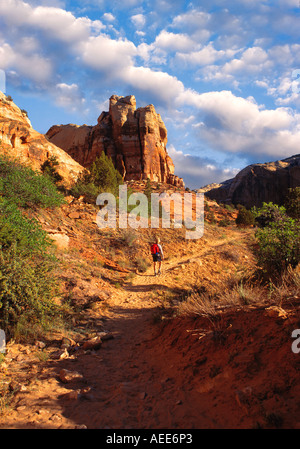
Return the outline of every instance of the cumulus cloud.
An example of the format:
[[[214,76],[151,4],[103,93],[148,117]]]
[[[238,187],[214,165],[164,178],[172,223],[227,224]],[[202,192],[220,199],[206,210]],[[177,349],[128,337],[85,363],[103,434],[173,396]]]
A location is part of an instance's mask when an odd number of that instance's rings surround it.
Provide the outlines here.
[[[60,8],[55,7],[43,6],[32,7],[21,0],[8,0],[4,2],[0,2],[0,14],[2,19],[5,19],[6,23],[14,27],[19,26],[28,27],[32,27],[43,32],[54,39],[58,39],[70,43],[88,39],[91,32],[99,32],[103,27],[102,21],[97,20],[93,21],[86,17],[81,17],[77,18],[70,12]]]
[[[216,149],[228,153],[249,154],[258,158],[268,156],[281,158],[295,154],[299,151],[300,127],[300,115],[288,108],[280,107],[276,109],[268,110],[259,105],[250,97],[246,99],[235,96],[231,91],[211,92],[200,94],[192,91],[184,90],[177,99],[178,103],[192,105],[198,109],[200,118],[198,125],[199,136]]]
[[[74,83],[69,85],[65,83],[58,83],[55,87],[54,91],[54,95],[56,99],[56,103],[61,107],[73,112],[81,108],[85,105],[85,100],[83,97],[77,84]]]
[[[14,69],[22,76],[27,77],[31,80],[38,83],[44,83],[51,79],[53,72],[53,68],[52,64],[50,60],[36,53],[29,55],[22,52],[18,52],[7,43],[4,43],[0,48],[0,67],[4,70],[10,70]]]
[[[175,33],[169,32],[163,29],[160,34],[156,38],[153,46],[166,50],[173,51],[182,51],[189,50],[195,46],[195,43],[188,35],[180,33]]]
[[[181,52],[177,52],[177,58],[182,62],[189,65],[198,66],[202,66],[206,65],[211,64],[220,59],[232,57],[236,52],[235,50],[216,50],[211,42],[207,45],[196,51],[186,52],[185,53]]]
[[[104,13],[102,17],[103,17],[103,19],[109,22],[111,22],[115,21],[115,16],[111,13]]]
[[[136,28],[140,29],[144,27],[146,23],[146,19],[144,15],[142,14],[136,14],[132,16],[131,17],[131,21]]]
[[[109,37],[104,35],[101,35],[96,37],[91,37],[80,45],[78,48],[78,53],[82,62],[90,67],[106,72],[109,72],[112,77],[120,77],[120,70],[124,70],[133,65],[133,57],[137,55],[137,49],[133,43],[125,39],[114,40]]]

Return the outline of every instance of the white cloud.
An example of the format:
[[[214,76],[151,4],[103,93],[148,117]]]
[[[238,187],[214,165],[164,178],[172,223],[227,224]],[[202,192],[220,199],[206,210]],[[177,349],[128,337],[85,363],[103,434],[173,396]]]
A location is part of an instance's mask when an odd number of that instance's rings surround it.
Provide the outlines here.
[[[38,30],[42,31],[53,38],[61,40],[70,43],[86,40],[92,32],[98,33],[104,27],[100,20],[93,21],[86,17],[76,18],[72,13],[56,7],[40,6],[34,8],[21,0],[8,0],[0,3],[0,16],[9,24],[14,27],[19,26],[34,27]]]
[[[109,72],[112,77],[120,77],[120,70],[124,70],[133,65],[133,57],[137,55],[138,53],[137,49],[133,43],[127,40],[120,39],[114,40],[105,35],[101,35],[96,37],[91,37],[86,41],[80,44],[78,51],[80,59],[88,66],[105,72]]]
[[[222,67],[222,71],[226,74],[230,74],[241,73],[246,74],[253,73],[264,72],[269,69],[273,66],[273,62],[269,58],[267,52],[259,47],[251,47],[244,51],[240,59],[234,59],[227,63]]]
[[[33,81],[39,83],[44,83],[50,80],[52,76],[53,72],[53,68],[50,60],[41,56],[38,54],[34,53],[30,55],[21,53],[14,50],[8,43],[4,43],[0,48],[0,68],[4,70],[9,70],[13,69],[17,71],[21,75],[28,78]]]
[[[211,14],[194,9],[188,12],[178,15],[174,18],[172,23],[172,27],[177,28],[184,29],[188,29],[194,31],[200,28],[205,28],[208,24],[211,18]]]
[[[85,100],[83,97],[77,84],[73,83],[74,84],[69,85],[65,83],[58,83],[55,87],[54,91],[54,95],[56,100],[57,105],[66,109],[66,110],[76,112],[79,108],[81,109],[85,104]]]
[[[230,91],[210,92],[201,94],[188,90],[184,90],[177,99],[178,104],[191,104],[198,109],[201,116],[201,125],[198,133],[214,148],[221,151],[242,154],[248,154],[260,156],[267,155],[271,157],[287,157],[299,151],[300,131],[300,115],[287,108],[280,107],[273,110],[265,109],[254,102],[252,98],[245,99],[234,95]]]
[[[165,50],[174,51],[185,51],[189,50],[194,47],[195,47],[195,43],[188,35],[179,33],[172,33],[164,30],[155,38],[154,46]]]
[[[131,21],[134,25],[136,28],[140,29],[144,27],[146,23],[146,19],[144,15],[142,14],[137,14],[132,16],[131,17]]]
[[[183,83],[173,76],[172,76],[165,72],[151,70],[150,68],[142,67],[128,66],[120,75],[123,81],[124,81],[135,88],[140,90],[146,92],[166,104],[170,106],[180,92],[184,92],[184,87]]]
[[[232,57],[236,52],[235,50],[216,50],[211,42],[207,45],[202,47],[201,49],[187,53],[178,52],[176,56],[181,61],[189,65],[195,65],[202,66],[214,63],[216,60],[224,58]]]
[[[115,16],[111,13],[104,13],[102,17],[103,17],[103,19],[109,22],[111,22],[115,21]]]

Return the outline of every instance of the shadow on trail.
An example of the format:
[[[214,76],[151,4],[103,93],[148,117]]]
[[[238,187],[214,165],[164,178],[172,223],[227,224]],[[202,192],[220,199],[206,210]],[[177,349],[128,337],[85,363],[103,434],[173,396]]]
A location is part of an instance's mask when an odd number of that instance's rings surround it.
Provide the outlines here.
[[[113,339],[103,342],[101,348],[95,351],[84,351],[80,349],[73,353],[76,359],[53,360],[47,366],[58,375],[62,369],[79,372],[83,377],[65,384],[66,393],[58,396],[56,400],[61,410],[61,415],[76,426],[84,425],[88,428],[144,428],[149,418],[143,416],[144,412],[143,407],[147,389],[153,375],[153,367],[152,360],[143,349],[146,344],[156,339],[161,331],[160,325],[155,323],[155,315],[159,311],[159,307],[135,308],[123,308],[118,306],[111,309],[114,314],[105,324],[105,329],[114,335]],[[74,397],[69,395],[75,391]]]
[[[124,286],[124,290],[131,292],[149,292],[155,290],[169,290],[171,289],[167,286],[160,284],[141,284],[139,285],[128,285]]]

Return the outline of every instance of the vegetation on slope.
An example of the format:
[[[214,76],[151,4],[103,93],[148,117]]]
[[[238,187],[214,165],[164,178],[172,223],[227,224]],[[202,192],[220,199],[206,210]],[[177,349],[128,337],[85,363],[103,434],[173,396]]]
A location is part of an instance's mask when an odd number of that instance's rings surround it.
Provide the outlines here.
[[[45,328],[53,317],[59,315],[58,309],[54,304],[52,300],[57,288],[57,284],[52,274],[53,269],[56,261],[54,257],[50,241],[47,234],[36,220],[26,218],[24,211],[36,208],[54,208],[59,206],[64,202],[64,198],[59,192],[49,177],[38,173],[17,161],[1,156],[0,161],[0,271],[0,327],[6,331],[7,335],[16,337],[25,333],[29,335]]]

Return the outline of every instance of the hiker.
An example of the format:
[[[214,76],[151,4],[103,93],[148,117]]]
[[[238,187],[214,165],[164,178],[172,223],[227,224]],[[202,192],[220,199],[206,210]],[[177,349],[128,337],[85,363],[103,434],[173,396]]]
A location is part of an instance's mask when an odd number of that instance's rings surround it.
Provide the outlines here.
[[[155,243],[151,245],[151,252],[153,260],[154,272],[154,276],[156,276],[158,274],[160,275],[161,273],[161,264],[164,257],[162,247],[160,243],[160,239],[158,238],[157,238]],[[158,273],[156,271],[156,263],[158,263]]]

